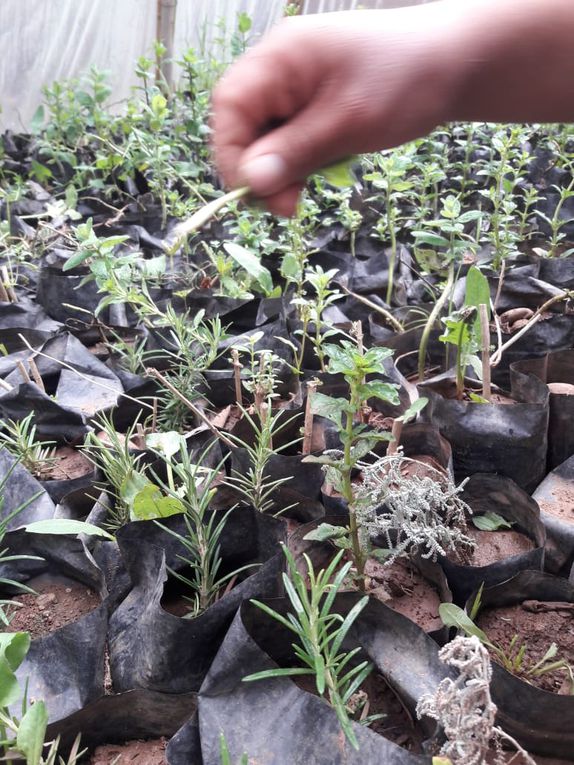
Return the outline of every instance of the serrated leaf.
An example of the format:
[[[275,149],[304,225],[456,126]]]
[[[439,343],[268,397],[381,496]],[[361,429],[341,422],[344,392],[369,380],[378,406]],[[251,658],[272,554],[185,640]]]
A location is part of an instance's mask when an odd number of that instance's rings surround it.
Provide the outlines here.
[[[304,536],[304,540],[324,542],[335,539],[339,539],[347,536],[348,532],[346,528],[326,523],[322,523],[315,529],[309,532]]]
[[[42,534],[48,534],[61,535],[78,534],[82,533],[91,536],[99,536],[113,541],[114,537],[108,532],[95,525],[78,520],[59,518],[50,519],[33,522],[23,527],[27,533]]]
[[[481,515],[476,515],[472,517],[472,522],[474,526],[480,530],[493,532],[503,528],[512,528],[513,523],[508,521],[500,515],[492,511],[489,511]]]
[[[343,398],[336,398],[328,396],[319,392],[314,392],[311,402],[311,410],[314,415],[318,415],[326,418],[338,425],[340,428],[342,425],[342,414],[348,410],[348,402]]]

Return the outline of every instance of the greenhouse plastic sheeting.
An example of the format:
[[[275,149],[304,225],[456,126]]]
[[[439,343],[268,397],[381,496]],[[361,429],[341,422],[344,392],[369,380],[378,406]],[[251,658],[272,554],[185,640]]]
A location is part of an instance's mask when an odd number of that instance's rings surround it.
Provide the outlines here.
[[[133,73],[137,58],[150,52],[157,35],[157,0],[0,0],[0,129],[26,129],[42,98],[42,87],[57,80],[77,78],[94,66],[109,71],[113,94],[109,102],[117,104],[127,97],[137,81]],[[222,30],[233,29],[238,13],[245,10],[253,19],[253,38],[262,33],[282,15],[284,0],[178,0],[175,39],[175,58],[190,47],[199,47],[203,39],[208,44],[222,37]]]
[[[57,80],[79,78],[93,66],[110,72],[110,83],[114,92],[109,102],[119,107],[137,81],[134,74],[135,63],[138,57],[149,53],[157,36],[158,0],[0,0],[0,129],[26,130],[42,98],[42,88]],[[246,12],[253,20],[251,40],[255,40],[282,16],[285,0],[178,0],[175,29],[175,60],[190,47],[200,50],[205,47],[220,58],[228,58],[226,42],[240,12]],[[362,7],[390,7],[416,3],[418,0],[305,0],[303,11],[312,13]]]

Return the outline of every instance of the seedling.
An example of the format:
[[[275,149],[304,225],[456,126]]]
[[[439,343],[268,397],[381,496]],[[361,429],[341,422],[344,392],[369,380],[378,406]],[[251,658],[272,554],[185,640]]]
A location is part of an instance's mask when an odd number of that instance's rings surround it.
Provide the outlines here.
[[[366,560],[365,541],[358,524],[355,492],[351,479],[352,471],[363,457],[370,452],[378,441],[391,439],[389,434],[370,430],[361,422],[363,402],[374,397],[398,406],[399,400],[396,386],[378,379],[367,382],[367,375],[385,375],[384,361],[392,355],[392,350],[377,346],[365,351],[362,342],[362,333],[358,323],[353,330],[355,341],[343,340],[340,346],[328,344],[324,348],[329,360],[327,371],[332,374],[342,374],[349,387],[349,398],[334,398],[318,392],[314,394],[312,404],[313,413],[327,418],[337,425],[344,452],[328,452],[320,457],[306,456],[305,461],[319,462],[325,466],[327,482],[338,492],[348,504],[349,514],[348,540],[356,571],[359,587],[364,590],[364,568]],[[339,542],[342,535],[337,531]]]
[[[368,598],[363,596],[345,617],[332,611],[335,598],[342,587],[351,567],[351,562],[339,568],[344,550],[338,553],[328,567],[315,574],[312,561],[304,554],[306,570],[304,576],[299,572],[296,561],[286,546],[282,548],[287,560],[288,574],[283,573],[283,582],[293,611],[284,616],[260,601],[252,600],[254,604],[293,633],[296,638],[293,648],[300,665],[295,667],[271,669],[249,675],[243,678],[244,682],[280,677],[289,677],[307,675],[314,677],[317,693],[328,701],[335,711],[342,729],[347,739],[356,750],[359,746],[349,714],[348,707],[351,698],[364,682],[372,670],[372,665],[365,660],[357,664],[352,661],[362,649],[358,647],[346,652],[341,650],[343,642],[353,624],[368,602]]]
[[[19,461],[31,474],[40,479],[46,478],[56,462],[54,441],[41,441],[36,439],[37,426],[34,422],[35,416],[34,412],[30,412],[25,418],[20,421],[7,420],[3,422],[4,432],[0,431],[0,447],[4,447],[8,452],[17,457]]]
[[[545,674],[559,670],[566,672],[570,683],[570,693],[574,696],[574,670],[565,659],[557,658],[558,646],[553,642],[540,660],[535,662],[527,656],[527,642],[521,640],[520,635],[514,635],[507,648],[495,643],[491,642],[486,633],[477,626],[473,620],[480,607],[480,603],[475,601],[470,617],[462,608],[450,603],[443,603],[439,608],[440,618],[447,627],[455,627],[463,632],[468,636],[474,636],[485,646],[489,649],[499,663],[509,672],[528,682],[535,678]]]
[[[173,501],[181,507],[187,533],[181,534],[158,523],[162,529],[178,540],[184,551],[177,556],[184,568],[180,570],[171,570],[170,573],[187,587],[190,594],[185,596],[191,607],[185,618],[193,618],[204,612],[211,605],[216,602],[241,574],[254,566],[248,565],[223,574],[220,541],[230,514],[235,510],[235,505],[221,515],[210,507],[217,490],[216,485],[226,457],[214,469],[201,467],[213,443],[193,463],[183,440],[179,449],[177,462],[166,456],[171,468],[173,479],[166,483],[156,478],[159,488]]]

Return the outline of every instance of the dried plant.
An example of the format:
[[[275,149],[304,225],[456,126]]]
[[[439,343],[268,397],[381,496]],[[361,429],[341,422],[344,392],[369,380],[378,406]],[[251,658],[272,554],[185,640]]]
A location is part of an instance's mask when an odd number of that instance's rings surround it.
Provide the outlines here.
[[[494,725],[497,708],[491,699],[490,688],[492,669],[488,652],[476,636],[468,637],[457,637],[439,651],[440,660],[460,673],[456,680],[447,677],[440,683],[433,694],[426,694],[419,700],[416,711],[419,718],[426,716],[437,721],[442,728],[447,739],[440,752],[442,756],[449,758],[454,765],[484,765],[492,743],[498,753],[495,759],[495,765],[502,765],[506,762],[501,750],[502,740],[511,743],[518,751],[527,765],[535,765],[534,761],[513,738]]]
[[[466,524],[465,514],[472,512],[460,496],[464,483],[457,487],[446,474],[427,464],[406,457],[400,452],[384,456],[371,465],[362,465],[363,481],[357,492],[357,512],[360,526],[367,530],[372,538],[383,536],[390,554],[387,560],[391,562],[401,555],[417,553],[424,558],[433,558],[446,555],[447,551],[456,551],[459,556],[464,558],[474,547],[473,541],[462,532]],[[413,474],[409,474],[407,468],[413,465],[421,467]]]

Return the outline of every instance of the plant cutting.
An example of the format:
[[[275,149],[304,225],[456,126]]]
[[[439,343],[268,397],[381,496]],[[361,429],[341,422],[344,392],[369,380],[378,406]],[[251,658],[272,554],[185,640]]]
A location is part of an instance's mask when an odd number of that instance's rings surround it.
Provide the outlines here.
[[[315,393],[312,400],[312,412],[333,421],[337,426],[343,446],[343,453],[327,453],[319,457],[309,456],[304,459],[325,465],[326,479],[348,504],[349,512],[348,546],[352,555],[359,588],[364,590],[364,567],[366,559],[363,534],[358,523],[354,487],[351,479],[353,471],[361,459],[373,449],[377,442],[390,440],[390,434],[367,429],[362,420],[362,408],[365,401],[374,398],[396,405],[400,402],[396,387],[379,379],[367,382],[367,375],[381,375],[385,373],[384,363],[393,353],[388,349],[379,347],[366,350],[363,345],[360,323],[356,323],[352,330],[354,340],[343,340],[340,346],[326,344],[325,351],[329,360],[327,371],[332,374],[342,374],[349,388],[348,398],[334,398],[319,392]],[[326,539],[335,532],[320,528],[316,531]],[[340,530],[336,529],[336,535],[341,538]]]
[[[342,644],[357,617],[366,605],[368,600],[365,596],[352,608],[345,618],[331,611],[334,600],[351,568],[350,562],[339,568],[344,551],[340,550],[328,567],[315,574],[311,560],[305,555],[305,575],[300,574],[296,561],[285,545],[283,550],[287,559],[289,574],[283,574],[284,585],[293,610],[285,617],[260,601],[251,601],[294,634],[297,640],[293,645],[295,655],[303,666],[266,670],[242,678],[246,682],[276,677],[309,675],[314,678],[317,693],[328,701],[335,711],[343,732],[354,748],[358,750],[358,743],[351,725],[349,706],[351,698],[372,671],[372,665],[365,661],[357,663],[352,661],[361,648],[346,652],[342,650]]]
[[[41,479],[47,475],[55,464],[56,460],[54,441],[41,441],[36,439],[36,426],[34,422],[34,412],[30,412],[25,418],[19,421],[6,420],[3,424],[4,432],[0,431],[0,445],[16,457],[23,466],[34,476]]]

